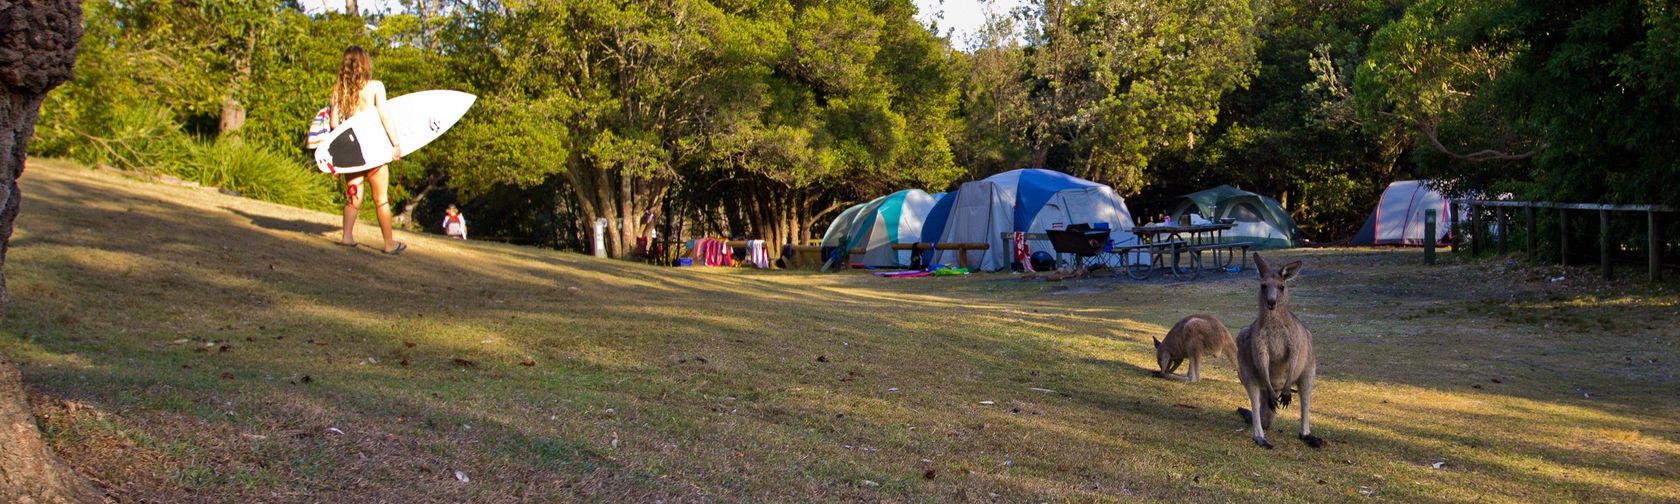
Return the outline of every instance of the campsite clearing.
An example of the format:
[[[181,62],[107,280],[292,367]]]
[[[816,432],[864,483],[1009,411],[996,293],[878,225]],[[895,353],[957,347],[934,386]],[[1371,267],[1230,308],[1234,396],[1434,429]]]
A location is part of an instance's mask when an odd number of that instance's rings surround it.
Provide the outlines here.
[[[337,216],[131,179],[52,160],[33,160],[22,181],[25,201],[7,266],[14,304],[0,330],[0,352],[19,361],[48,439],[71,463],[123,500],[182,501],[873,501],[1232,500],[1340,502],[1364,497],[1393,501],[1673,501],[1680,493],[1679,297],[1672,286],[1610,285],[1581,270],[1524,267],[1503,258],[1422,268],[1415,249],[1289,251],[1276,256],[1307,261],[1292,295],[1296,311],[1314,331],[1321,369],[1313,406],[1314,431],[1331,445],[1316,452],[1282,435],[1276,451],[1256,449],[1233,412],[1244,401],[1231,368],[1212,362],[1197,385],[1152,378],[1151,339],[1187,313],[1212,312],[1237,330],[1254,317],[1252,272],[1186,283],[1107,280],[1038,283],[1007,274],[888,280],[866,275],[665,268],[524,248],[404,234],[413,249],[397,259],[332,245]],[[1295,429],[1298,409],[1279,416],[1277,433]]]

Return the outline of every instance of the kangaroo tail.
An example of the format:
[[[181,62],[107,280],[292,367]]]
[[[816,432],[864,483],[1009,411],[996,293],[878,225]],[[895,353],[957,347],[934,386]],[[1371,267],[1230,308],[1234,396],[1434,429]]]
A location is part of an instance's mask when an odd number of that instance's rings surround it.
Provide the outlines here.
[[[1224,333],[1224,338],[1220,346],[1220,352],[1229,362],[1233,369],[1240,369],[1239,361],[1239,357],[1236,344],[1230,337],[1228,333]]]

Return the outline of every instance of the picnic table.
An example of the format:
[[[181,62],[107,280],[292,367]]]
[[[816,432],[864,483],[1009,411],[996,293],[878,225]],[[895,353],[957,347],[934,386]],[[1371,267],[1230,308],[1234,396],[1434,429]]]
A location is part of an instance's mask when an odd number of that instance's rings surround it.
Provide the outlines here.
[[[1246,241],[1227,241],[1222,232],[1233,228],[1236,224],[1228,222],[1193,225],[1149,225],[1133,227],[1131,231],[1139,237],[1140,246],[1122,247],[1127,256],[1148,253],[1148,264],[1134,257],[1121,257],[1126,272],[1134,278],[1145,279],[1157,269],[1163,269],[1178,279],[1193,279],[1198,277],[1203,269],[1202,253],[1207,252],[1211,257],[1212,268],[1223,270],[1236,263],[1238,255],[1242,255],[1242,268],[1246,268],[1246,252],[1254,243]]]
[[[1076,271],[1083,272],[1098,265],[1123,272],[1134,279],[1147,279],[1160,269],[1180,280],[1197,279],[1204,268],[1203,253],[1211,255],[1211,268],[1224,269],[1238,262],[1237,255],[1245,255],[1253,242],[1226,240],[1222,233],[1236,226],[1233,222],[1195,225],[1156,225],[1136,226],[1129,231],[1139,239],[1135,244],[1120,245],[1118,241],[1110,240],[1105,244],[1094,241],[1094,236],[1076,236],[1095,232],[1106,234],[1108,230],[1055,231],[1064,235],[1061,244],[1051,243],[1058,255],[1073,255],[1073,261],[1063,261],[1073,266]],[[1050,232],[1042,233],[1022,233],[1022,240],[1056,242]],[[999,237],[1006,242],[1012,239],[1012,233],[1002,232]],[[1246,256],[1240,264],[1246,269]]]

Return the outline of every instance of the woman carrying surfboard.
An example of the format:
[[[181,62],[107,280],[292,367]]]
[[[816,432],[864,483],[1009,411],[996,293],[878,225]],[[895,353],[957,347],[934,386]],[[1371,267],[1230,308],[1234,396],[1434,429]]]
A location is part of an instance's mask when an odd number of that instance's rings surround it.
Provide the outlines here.
[[[392,162],[400,159],[402,150],[398,144],[398,134],[385,106],[386,92],[382,82],[371,79],[371,63],[367,52],[361,47],[352,45],[345,50],[331,94],[331,124],[336,129],[343,121],[370,107],[376,110],[387,138],[392,145]],[[356,246],[354,230],[363,196],[361,188],[365,180],[369,182],[384,243],[383,253],[394,255],[407,249],[406,244],[394,241],[391,223],[392,217],[389,196],[389,164],[366,171],[345,175],[347,200],[343,212],[343,237],[339,244],[346,246]]]

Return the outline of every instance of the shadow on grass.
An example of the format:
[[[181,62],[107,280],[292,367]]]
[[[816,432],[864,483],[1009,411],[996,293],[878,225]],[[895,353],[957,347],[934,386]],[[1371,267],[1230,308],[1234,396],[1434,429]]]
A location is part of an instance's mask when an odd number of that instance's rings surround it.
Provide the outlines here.
[[[1250,445],[1233,413],[1206,398],[1238,395],[1229,370],[1190,388],[1148,376],[1152,369],[1088,352],[1138,347],[1138,338],[1179,316],[1160,304],[1160,293],[1095,293],[1090,300],[1001,298],[974,292],[995,282],[926,283],[922,293],[884,292],[869,278],[837,278],[801,285],[758,276],[662,269],[505,246],[417,241],[411,254],[390,259],[281,235],[337,226],[228,207],[224,211],[162,201],[120,185],[56,179],[26,187],[32,206],[23,223],[30,239],[13,252],[20,306],[8,326],[37,336],[32,352],[83,359],[87,366],[27,366],[28,381],[58,397],[91,399],[116,409],[190,421],[202,434],[160,421],[147,430],[196,443],[240,466],[277,472],[277,482],[305,485],[316,498],[402,495],[413,499],[490,500],[578,496],[612,501],[693,494],[732,500],[829,500],[904,497],[984,498],[990,488],[1018,498],[1100,498],[1131,485],[1143,496],[1276,497],[1264,482],[1302,482],[1301,468],[1272,463]],[[1390,420],[1328,416],[1316,423],[1359,456],[1419,461],[1454,433]],[[1590,464],[1564,450],[1537,443],[1513,443],[1502,451],[1644,479],[1664,473],[1627,463]],[[250,432],[298,431],[319,433],[280,442],[279,454],[309,463],[272,465],[256,447],[223,441]],[[1507,480],[1577,484],[1616,500],[1644,500],[1647,494],[1500,467],[1485,474]],[[1196,487],[1172,475],[1214,461],[1237,465],[1227,480]],[[237,490],[220,484],[190,489],[268,499],[267,488]],[[1339,464],[1327,455],[1305,467],[1327,479]],[[1336,380],[1375,382],[1369,369],[1342,369]],[[465,463],[478,485],[458,485],[451,473]],[[950,476],[924,483],[924,458]],[[1338,338],[1321,329],[1321,355],[1332,354]],[[1125,453],[1122,461],[1102,460],[1102,453]],[[1367,434],[1360,424],[1393,432]],[[314,385],[291,383],[307,373]]]
[[[251,225],[275,231],[287,231],[315,235],[340,230],[343,226],[296,219],[281,219],[250,213],[237,209],[223,206],[222,210],[248,219]]]

